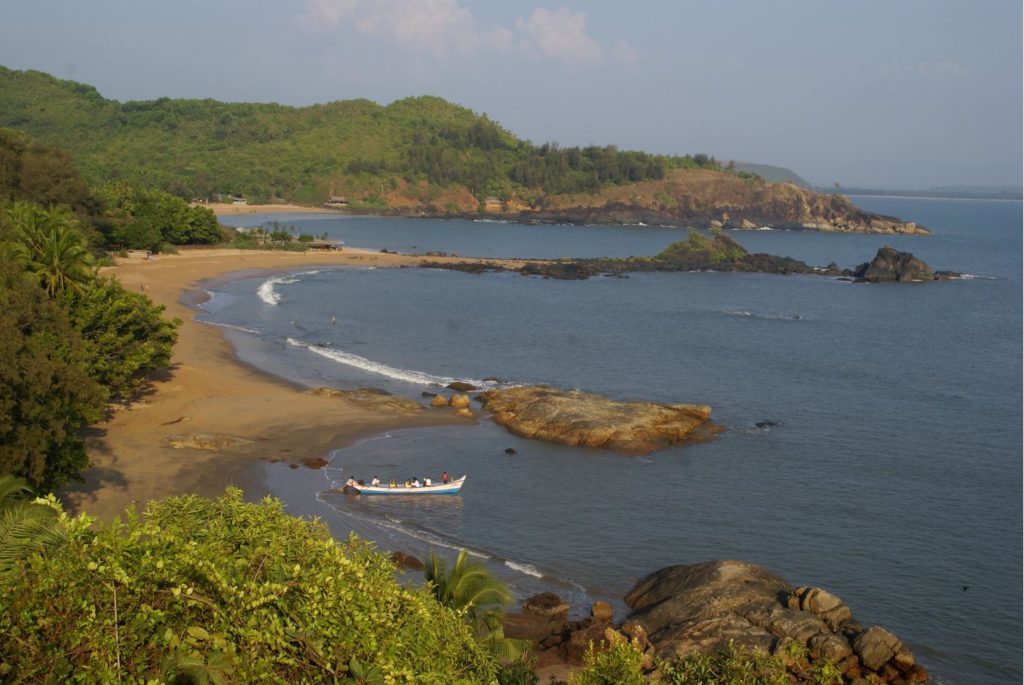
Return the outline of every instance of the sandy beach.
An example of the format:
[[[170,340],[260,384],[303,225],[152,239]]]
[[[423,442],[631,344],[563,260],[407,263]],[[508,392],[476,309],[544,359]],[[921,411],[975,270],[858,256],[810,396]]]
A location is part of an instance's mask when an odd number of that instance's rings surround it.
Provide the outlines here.
[[[394,428],[465,422],[447,410],[429,410],[413,416],[377,413],[341,400],[304,394],[301,389],[240,362],[219,328],[194,321],[195,309],[182,298],[206,280],[240,271],[263,270],[270,272],[317,266],[369,265],[394,266],[416,263],[419,258],[349,249],[336,253],[302,253],[205,249],[158,256],[153,260],[123,259],[104,272],[115,276],[129,289],[147,292],[154,302],[167,306],[165,314],[182,320],[170,370],[160,374],[130,406],[118,409],[110,420],[92,428],[86,445],[93,466],[84,473],[86,483],[71,486],[61,494],[68,509],[108,519],[120,514],[127,506],[184,493],[214,496],[231,484],[239,484],[242,470],[259,458],[296,462],[325,456],[331,448],[343,446],[360,437]],[[195,436],[222,446],[217,450],[175,447],[170,443]]]
[[[339,214],[337,210],[320,207],[306,206],[290,204],[266,204],[258,205],[223,203],[204,203],[200,205],[209,208],[218,216],[227,216],[257,214],[306,213]]]

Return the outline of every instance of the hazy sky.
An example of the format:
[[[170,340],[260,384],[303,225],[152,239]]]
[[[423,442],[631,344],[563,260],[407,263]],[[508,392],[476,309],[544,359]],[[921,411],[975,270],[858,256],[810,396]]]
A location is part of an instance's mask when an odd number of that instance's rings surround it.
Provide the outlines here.
[[[789,167],[813,183],[910,187],[958,184],[1020,184],[1022,144],[1022,0],[558,0],[181,0],[158,2],[143,0],[7,0],[0,15],[0,65],[37,70],[95,85],[105,97],[121,100],[181,97],[304,104],[362,97],[385,103],[410,95],[435,94],[488,115],[522,138],[566,144],[607,144],[662,153],[698,152]]]

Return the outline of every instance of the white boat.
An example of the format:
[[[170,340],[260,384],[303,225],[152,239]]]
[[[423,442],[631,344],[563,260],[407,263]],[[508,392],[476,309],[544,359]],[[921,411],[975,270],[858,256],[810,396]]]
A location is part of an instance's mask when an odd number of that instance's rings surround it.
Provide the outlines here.
[[[362,485],[351,478],[345,485],[360,494],[369,495],[425,495],[458,494],[467,476],[463,476],[447,483],[436,483],[429,486],[425,485],[418,487],[407,487],[403,485],[390,486],[385,483],[377,486],[367,485]]]

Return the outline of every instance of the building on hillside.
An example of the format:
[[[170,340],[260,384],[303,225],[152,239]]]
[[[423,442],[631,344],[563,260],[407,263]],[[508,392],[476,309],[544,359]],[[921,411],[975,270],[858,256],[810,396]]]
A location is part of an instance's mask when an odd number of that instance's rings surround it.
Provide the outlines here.
[[[499,198],[492,196],[487,196],[484,201],[484,212],[499,212],[503,211],[503,203]]]
[[[326,208],[349,208],[349,202],[347,198],[342,196],[332,196],[322,205]]]

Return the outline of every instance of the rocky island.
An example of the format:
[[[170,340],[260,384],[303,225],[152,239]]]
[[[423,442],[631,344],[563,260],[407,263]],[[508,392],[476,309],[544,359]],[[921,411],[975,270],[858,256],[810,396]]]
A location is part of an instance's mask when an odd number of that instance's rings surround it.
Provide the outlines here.
[[[731,237],[718,229],[712,229],[710,238],[695,230],[691,230],[687,239],[673,243],[654,257],[632,257],[625,259],[566,259],[554,261],[531,260],[517,267],[495,262],[451,262],[431,261],[421,262],[420,267],[455,270],[473,273],[492,271],[516,271],[523,275],[534,275],[558,279],[579,280],[601,275],[625,277],[628,273],[660,271],[677,272],[699,271],[821,275],[872,283],[891,282],[910,283],[958,278],[960,274],[949,271],[936,271],[910,253],[898,251],[888,246],[879,249],[874,259],[853,269],[840,268],[834,261],[826,266],[811,266],[800,260],[763,253],[750,253]]]

